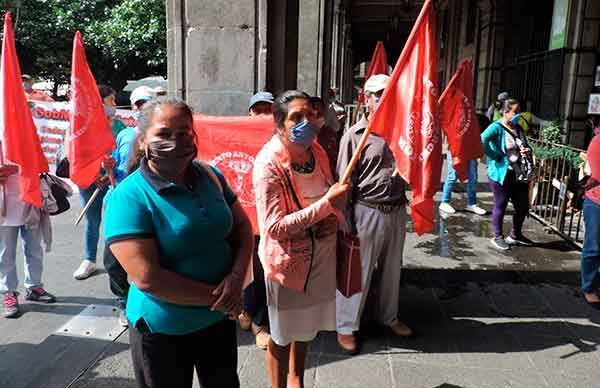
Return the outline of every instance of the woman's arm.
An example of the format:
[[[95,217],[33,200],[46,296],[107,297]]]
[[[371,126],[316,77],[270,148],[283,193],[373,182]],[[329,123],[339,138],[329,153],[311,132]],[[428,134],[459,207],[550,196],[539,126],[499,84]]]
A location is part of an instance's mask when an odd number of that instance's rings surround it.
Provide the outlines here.
[[[280,240],[289,239],[301,233],[325,218],[334,212],[334,208],[330,201],[324,196],[309,206],[298,211],[288,214],[286,212],[284,203],[285,199],[283,184],[282,180],[274,176],[265,176],[269,172],[260,174],[261,176],[255,179],[255,190],[258,216],[263,220],[265,227],[273,239]]]
[[[498,144],[496,143],[497,135],[497,125],[491,124],[481,135],[481,139],[486,156],[494,160],[499,160],[505,156],[501,149],[502,148],[498,149]]]
[[[234,221],[234,226],[229,239],[232,245],[234,256],[234,264],[231,272],[215,289],[212,294],[218,298],[211,307],[214,309],[230,312],[230,315],[237,316],[238,310],[241,309],[241,299],[243,283],[253,252],[253,246],[254,240],[250,221],[239,201],[237,200],[230,206]]]
[[[206,283],[195,281],[163,268],[159,265],[159,253],[155,240],[150,238],[133,238],[127,240],[117,241],[110,244],[110,249],[135,284],[138,289],[151,294],[165,301],[176,304],[198,306],[211,306],[217,298],[211,294],[215,287]]]

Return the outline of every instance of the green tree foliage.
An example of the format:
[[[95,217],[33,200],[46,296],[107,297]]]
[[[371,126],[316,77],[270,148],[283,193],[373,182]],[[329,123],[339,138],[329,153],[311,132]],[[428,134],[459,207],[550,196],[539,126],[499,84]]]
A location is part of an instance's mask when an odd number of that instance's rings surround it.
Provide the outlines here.
[[[0,12],[3,16],[5,11],[12,11],[15,25],[15,35],[22,71],[36,77],[53,80],[57,83],[69,83],[73,38],[76,30],[82,32],[91,69],[99,83],[109,83],[118,88],[124,86],[126,80],[152,75],[166,75],[166,28],[164,0],[0,0]]]
[[[116,64],[123,65],[132,61],[151,67],[159,67],[166,64],[166,30],[165,5],[163,0],[123,0],[111,8],[105,9],[103,18],[93,21],[86,31],[97,47],[101,48],[103,53],[114,58]]]

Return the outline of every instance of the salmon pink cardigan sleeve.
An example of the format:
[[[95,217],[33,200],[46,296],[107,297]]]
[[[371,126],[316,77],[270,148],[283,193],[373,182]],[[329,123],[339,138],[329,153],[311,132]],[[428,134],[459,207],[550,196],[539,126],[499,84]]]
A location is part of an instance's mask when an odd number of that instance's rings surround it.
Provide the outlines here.
[[[263,230],[272,238],[276,240],[286,240],[303,233],[309,228],[334,213],[335,209],[325,197],[302,209],[289,213],[289,207],[297,203],[289,186],[285,185],[286,178],[278,175],[274,167],[267,165],[255,177],[255,191],[258,217],[261,221]]]

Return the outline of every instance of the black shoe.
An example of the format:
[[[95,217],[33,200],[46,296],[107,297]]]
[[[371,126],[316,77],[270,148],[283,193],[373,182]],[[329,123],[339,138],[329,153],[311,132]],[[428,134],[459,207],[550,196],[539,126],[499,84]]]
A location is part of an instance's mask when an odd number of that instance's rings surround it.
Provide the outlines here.
[[[510,247],[502,236],[500,236],[491,239],[491,243],[496,249],[503,250],[508,250],[511,248]]]
[[[523,235],[522,234],[516,235],[517,234],[512,234],[507,237],[506,242],[511,245],[532,246],[534,245],[534,242]]]

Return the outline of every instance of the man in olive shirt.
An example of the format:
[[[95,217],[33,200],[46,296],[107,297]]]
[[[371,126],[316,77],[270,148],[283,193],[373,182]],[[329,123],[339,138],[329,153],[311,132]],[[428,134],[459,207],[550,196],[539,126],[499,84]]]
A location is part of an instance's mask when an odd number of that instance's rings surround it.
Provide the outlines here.
[[[362,292],[347,298],[337,291],[337,322],[338,344],[347,352],[353,354],[359,350],[354,335],[359,329],[361,317],[375,267],[379,271],[378,298],[376,305],[376,317],[379,322],[389,327],[394,334],[401,336],[411,336],[413,331],[397,318],[399,300],[400,278],[407,219],[406,209],[405,182],[396,172],[395,161],[391,150],[382,138],[375,134],[369,134],[366,145],[350,179],[351,187],[345,214],[347,222],[353,232],[359,234],[362,268]],[[347,130],[341,140],[337,168],[338,175],[342,176],[364,132],[369,124],[370,114]],[[374,112],[389,80],[388,75],[378,74],[369,78],[364,86],[369,112]]]

